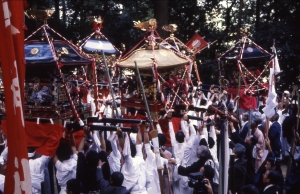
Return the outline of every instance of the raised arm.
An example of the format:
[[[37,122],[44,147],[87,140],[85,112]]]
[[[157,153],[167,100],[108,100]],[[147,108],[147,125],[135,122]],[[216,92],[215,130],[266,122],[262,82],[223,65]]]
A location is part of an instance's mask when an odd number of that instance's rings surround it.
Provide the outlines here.
[[[84,136],[83,136],[81,141],[78,147],[78,152],[82,152],[82,150],[83,150],[86,138],[89,134],[90,132],[89,127],[85,126],[84,125],[83,131],[84,129]]]
[[[210,101],[213,102],[215,95],[213,92],[210,98]]]
[[[191,137],[196,135],[196,131],[194,127],[191,122],[188,122],[190,134]]]
[[[159,118],[155,117],[154,116],[153,123],[156,128],[158,132],[158,133],[162,134],[162,130],[159,124],[158,119]]]
[[[106,163],[101,161],[101,160],[99,160],[98,165],[96,171],[96,182],[98,186],[99,189],[100,187],[101,192],[105,192],[106,191],[108,186],[109,186],[109,181],[108,181],[104,179],[102,171],[102,166]]]
[[[172,146],[175,146],[176,142],[175,134],[173,126],[171,119],[170,118],[168,123],[170,136]]]
[[[71,144],[72,154],[76,154],[76,150],[77,152],[76,148],[76,144],[75,139],[73,133],[73,129],[70,133],[70,140]]]
[[[142,142],[142,136],[141,131],[142,121],[138,126],[138,132],[136,138],[136,145],[140,145]]]
[[[150,124],[147,122],[146,121],[144,128],[145,126],[144,135],[144,142],[145,144],[149,144],[150,140],[149,142],[149,136],[148,132],[149,134]]]
[[[180,123],[181,127],[181,129],[183,132],[185,136],[185,140],[188,141],[189,139],[189,135],[190,137],[189,133],[189,129],[187,123],[188,125],[188,118],[187,114],[184,114],[184,115],[181,119]]]
[[[117,134],[120,146],[122,149],[123,151],[124,147],[124,140],[122,131],[120,127],[117,127]]]
[[[102,131],[99,132],[100,140],[100,146],[101,150],[105,151],[106,153],[106,143],[104,138],[103,133]]]
[[[116,133],[112,133],[110,137],[109,136],[109,140],[111,143],[112,151],[114,155],[115,156],[119,158],[121,158],[121,155],[118,149],[117,144],[117,137]]]

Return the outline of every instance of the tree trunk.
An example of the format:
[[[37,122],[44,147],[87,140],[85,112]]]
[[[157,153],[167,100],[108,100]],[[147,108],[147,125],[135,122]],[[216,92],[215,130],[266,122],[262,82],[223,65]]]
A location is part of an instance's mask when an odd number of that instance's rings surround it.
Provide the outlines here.
[[[154,17],[156,18],[159,28],[157,28],[157,31],[159,35],[163,38],[169,37],[168,36],[168,32],[164,31],[161,27],[164,25],[168,24],[169,20],[168,4],[168,0],[154,0]]]
[[[274,21],[277,22],[278,22],[279,15],[279,11],[280,3],[278,0],[274,0],[274,12],[275,10],[274,17],[275,15]]]
[[[226,33],[228,33],[230,28],[230,24],[231,18],[230,14],[233,7],[236,3],[236,0],[234,0],[234,2],[233,0],[230,6],[231,7],[227,7],[226,12],[226,19],[225,17],[226,23],[226,30],[225,28]]]
[[[237,30],[237,34],[236,41],[238,41],[241,37],[240,38],[241,34],[242,19],[242,15],[243,9],[242,11],[243,7],[243,0],[240,0],[239,12],[238,19]]]
[[[83,5],[83,0],[79,0],[79,1],[75,7],[74,5],[75,9],[74,12],[73,17],[70,24],[71,28],[71,30],[76,30],[74,29],[73,29],[75,21],[76,21],[79,14],[82,8],[81,6]]]
[[[258,30],[260,22],[260,16],[261,4],[261,0],[256,0],[256,17],[255,26],[256,30]]]
[[[62,10],[63,14],[62,12],[63,18],[62,17],[63,21],[64,26],[66,26],[66,10],[67,12],[66,8],[66,4],[65,0],[63,0],[62,3]]]
[[[55,8],[55,11],[53,15],[55,21],[54,24],[54,29],[59,29],[59,0],[54,0],[55,6],[54,4]]]
[[[108,1],[103,1],[103,8],[104,6],[103,13],[104,13],[102,17],[103,19],[103,24],[102,24],[104,27],[106,19],[107,15],[107,13],[109,10],[109,8]]]

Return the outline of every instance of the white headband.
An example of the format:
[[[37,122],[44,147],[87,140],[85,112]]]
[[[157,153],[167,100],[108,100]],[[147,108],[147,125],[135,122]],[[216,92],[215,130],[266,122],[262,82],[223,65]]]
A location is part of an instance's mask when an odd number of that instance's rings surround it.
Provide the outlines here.
[[[35,156],[36,151],[35,153],[35,151],[31,153],[28,153],[28,158],[30,158],[34,156]]]

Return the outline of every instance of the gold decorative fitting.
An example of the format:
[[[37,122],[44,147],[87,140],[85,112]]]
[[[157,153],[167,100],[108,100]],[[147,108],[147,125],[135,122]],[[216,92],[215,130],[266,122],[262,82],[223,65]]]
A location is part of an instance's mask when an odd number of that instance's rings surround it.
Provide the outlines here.
[[[147,21],[143,22],[138,21],[134,21],[134,27],[139,29],[143,31],[152,31],[157,28],[157,22],[155,18],[152,18]]]
[[[64,47],[62,47],[61,50],[62,50],[62,54],[64,54],[68,55],[69,53],[68,49]]]
[[[38,20],[42,20],[46,21],[47,19],[51,18],[51,17],[55,11],[55,10],[50,9],[42,10],[36,9],[33,9],[25,11],[25,15],[30,19]]]
[[[39,51],[39,49],[38,48],[35,48],[31,49],[30,53],[33,55],[36,55]]]
[[[179,27],[175,24],[170,24],[162,26],[162,29],[166,31],[168,31],[172,33],[176,31],[177,31],[177,27]]]

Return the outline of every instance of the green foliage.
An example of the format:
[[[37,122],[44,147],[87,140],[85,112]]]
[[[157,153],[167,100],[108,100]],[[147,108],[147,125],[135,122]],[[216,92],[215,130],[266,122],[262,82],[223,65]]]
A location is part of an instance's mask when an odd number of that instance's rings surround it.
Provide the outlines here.
[[[178,25],[178,30],[174,35],[184,42],[188,41],[196,31],[208,41],[218,40],[216,44],[197,55],[197,61],[201,60],[201,65],[198,63],[201,79],[205,82],[215,82],[218,77],[216,59],[218,55],[230,48],[239,37],[239,28],[247,28],[249,33],[248,37],[271,53],[271,48],[274,39],[281,67],[286,72],[286,80],[291,83],[295,77],[299,75],[299,68],[298,64],[299,58],[300,28],[298,22],[300,15],[300,2],[295,0],[197,0],[168,0],[168,7],[164,8],[169,15],[169,23],[174,23]],[[44,8],[56,8],[56,15],[48,21],[49,25],[68,39],[72,39],[74,43],[84,38],[92,32],[92,24],[87,17],[92,16],[101,16],[104,20],[102,32],[112,43],[118,47],[124,42],[128,51],[130,49],[143,38],[144,34],[140,31],[133,28],[133,21],[145,21],[153,17],[156,9],[154,5],[154,0],[52,0],[39,1],[37,0],[28,0],[31,7]],[[28,33],[34,31],[42,23],[26,20],[26,23],[29,29]],[[239,9],[242,4],[241,13]]]

